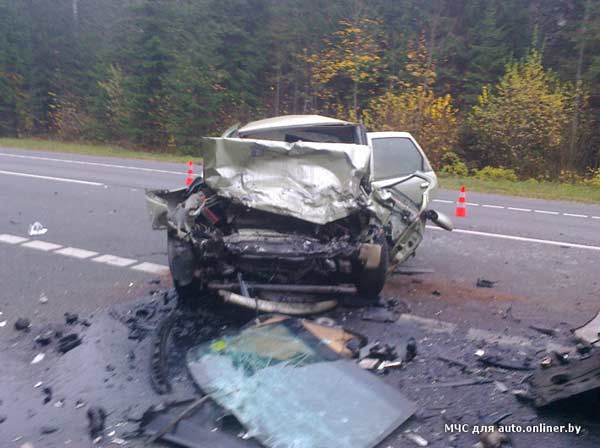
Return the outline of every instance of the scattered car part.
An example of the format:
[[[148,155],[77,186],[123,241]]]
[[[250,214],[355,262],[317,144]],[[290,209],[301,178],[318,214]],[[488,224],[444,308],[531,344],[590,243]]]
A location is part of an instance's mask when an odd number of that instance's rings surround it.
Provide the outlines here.
[[[600,350],[596,350],[591,354],[586,357],[577,359],[571,359],[568,364],[556,364],[544,369],[539,368],[530,380],[530,391],[536,407],[542,407],[554,402],[589,392],[598,392],[600,389]]]
[[[571,331],[579,338],[585,341],[590,344],[600,344],[600,311],[596,316],[582,326]]]
[[[206,393],[212,394],[216,402],[234,414],[256,439],[268,447],[291,446],[306,448],[318,446],[337,447],[374,447],[416,411],[415,404],[404,397],[396,390],[360,368],[350,360],[342,358],[323,341],[316,337],[298,319],[286,319],[247,328],[236,334],[207,342],[190,350],[187,357],[188,368],[196,384]]]
[[[31,323],[29,319],[25,318],[18,318],[15,322],[14,326],[17,331],[21,331],[29,329],[31,325]]]
[[[64,354],[78,346],[82,343],[81,337],[77,333],[72,333],[62,337],[58,340],[57,349],[58,352]]]
[[[486,279],[482,277],[479,277],[476,282],[476,287],[483,288],[493,288],[497,282],[498,281],[493,281]]]
[[[106,412],[103,407],[97,406],[90,406],[88,409],[86,414],[88,419],[88,430],[91,438],[94,439],[102,435],[105,426],[106,416],[107,416]]]
[[[226,303],[232,303],[246,308],[253,309],[266,313],[278,313],[292,315],[305,315],[316,314],[324,312],[334,308],[338,305],[336,300],[331,300],[312,303],[294,303],[270,301],[243,296],[229,291],[219,290],[218,293]]]

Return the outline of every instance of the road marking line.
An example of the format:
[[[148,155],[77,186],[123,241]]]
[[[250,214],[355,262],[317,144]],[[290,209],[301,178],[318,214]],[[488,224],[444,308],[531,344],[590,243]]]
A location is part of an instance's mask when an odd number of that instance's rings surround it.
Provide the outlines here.
[[[130,267],[130,269],[159,275],[164,274],[169,272],[169,267],[164,265],[157,264],[148,262],[144,262],[137,265]]]
[[[448,204],[454,203],[454,201],[448,200],[436,199],[432,200],[435,202],[444,203],[450,203]]]
[[[596,246],[550,240],[546,240],[533,238],[523,237],[511,235],[490,233],[478,231],[459,229],[455,229],[451,232],[461,233],[494,238],[534,243],[573,248],[600,251],[600,246]],[[429,226],[425,226],[430,229],[444,230],[436,226]]]
[[[534,210],[535,213],[545,214],[554,215],[559,215],[559,212],[543,210]]]
[[[469,206],[478,206],[481,204],[476,203],[466,202],[465,204]]]
[[[0,242],[2,242],[10,244],[19,244],[24,242],[28,240],[28,238],[25,238],[18,236],[7,234],[0,234]]]
[[[0,170],[0,174],[11,175],[15,176],[35,178],[40,179],[57,181],[81,184],[95,186],[104,186],[104,184],[96,182],[87,181],[67,178],[64,178],[48,176],[37,175],[24,173],[8,171]]]
[[[20,155],[5,153],[0,153],[0,156],[29,159],[51,161],[56,162],[76,164],[113,168],[135,170],[139,171],[163,173],[181,175],[186,173],[182,170],[181,172],[175,171],[158,169],[138,167],[105,163],[74,160],[53,158],[37,156]]]
[[[93,261],[119,267],[126,267],[138,262],[134,259],[124,258],[109,254],[106,254],[92,259]]]
[[[507,207],[508,210],[517,211],[526,212],[530,212],[533,210],[525,208],[511,207]]]
[[[588,218],[588,215],[578,214],[567,213],[563,213],[564,216],[575,217],[584,218]]]
[[[35,249],[45,251],[52,251],[58,249],[62,247],[61,245],[39,240],[33,240],[22,244],[21,246]]]
[[[55,251],[55,253],[80,259],[84,259],[89,258],[93,256],[97,256],[98,252],[91,251],[72,247],[65,247],[65,248]]]
[[[482,207],[487,208],[499,209],[503,209],[505,208],[504,206],[492,205],[487,204],[483,204]]]
[[[600,216],[591,216],[592,219],[600,219]]]

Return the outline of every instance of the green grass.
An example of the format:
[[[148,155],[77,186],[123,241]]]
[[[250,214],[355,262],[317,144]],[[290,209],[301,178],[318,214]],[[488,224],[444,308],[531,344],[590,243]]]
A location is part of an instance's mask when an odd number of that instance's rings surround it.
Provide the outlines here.
[[[184,163],[191,159],[197,161],[199,157],[194,157],[166,152],[146,151],[139,149],[130,149],[106,144],[69,143],[52,140],[28,138],[16,139],[18,138],[0,138],[0,146],[34,150],[40,150],[98,156],[126,158],[133,159],[152,160],[168,162],[180,162]]]
[[[600,188],[581,184],[572,184],[553,182],[519,181],[514,182],[505,180],[487,180],[477,179],[473,177],[440,177],[440,183],[442,188],[455,189],[459,189],[461,185],[465,185],[468,191],[487,193],[493,193],[534,198],[556,200],[573,201],[587,203],[600,203]]]

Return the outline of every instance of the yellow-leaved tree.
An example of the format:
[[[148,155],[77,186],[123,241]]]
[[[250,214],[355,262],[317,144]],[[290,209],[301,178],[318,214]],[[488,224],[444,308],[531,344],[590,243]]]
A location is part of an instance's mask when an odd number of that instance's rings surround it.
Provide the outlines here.
[[[537,175],[557,175],[560,170],[561,150],[567,142],[570,119],[574,105],[574,90],[570,84],[561,83],[554,74],[544,69],[540,54],[533,49],[524,59],[508,64],[505,74],[494,88],[485,87],[468,117],[467,121],[474,143],[475,154],[484,164],[514,169],[522,178]]]
[[[382,95],[373,99],[363,114],[365,123],[369,130],[378,131],[404,131],[409,132],[415,136],[427,154],[432,164],[436,169],[441,167],[443,156],[453,150],[457,144],[458,136],[457,109],[452,106],[452,98],[450,94],[440,96],[436,95],[433,89],[436,78],[435,70],[427,51],[424,38],[422,36],[418,41],[412,44],[407,53],[408,61],[404,70],[413,78],[412,82],[398,82]]]
[[[381,64],[381,40],[378,33],[381,26],[379,21],[363,17],[352,21],[346,20],[340,22],[340,29],[324,40],[324,47],[322,51],[301,56],[311,67],[311,80],[323,109],[334,112],[338,115],[355,120],[359,117],[361,101],[368,93],[368,87],[376,82],[378,76],[383,68]]]

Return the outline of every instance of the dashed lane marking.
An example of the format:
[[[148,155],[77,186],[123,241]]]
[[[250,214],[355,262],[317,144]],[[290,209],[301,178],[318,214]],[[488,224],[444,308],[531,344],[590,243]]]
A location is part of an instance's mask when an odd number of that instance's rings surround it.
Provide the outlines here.
[[[117,256],[109,254],[107,254],[91,259],[93,261],[119,267],[126,267],[131,265],[137,262],[137,260]]]
[[[588,215],[578,214],[567,213],[563,213],[564,216],[574,217],[583,218],[588,218]]]
[[[23,247],[26,247],[44,251],[52,251],[58,249],[62,247],[61,245],[48,242],[44,241],[34,240],[22,244]]]
[[[49,176],[37,175],[25,173],[8,171],[0,170],[0,174],[11,175],[13,176],[26,177],[38,179],[57,181],[70,183],[74,183],[92,186],[104,186],[103,183],[87,181],[75,179]]]
[[[186,173],[184,171],[177,171],[149,168],[130,166],[126,165],[112,164],[105,163],[63,159],[38,156],[21,155],[5,153],[0,153],[0,156],[18,158],[26,159],[41,160],[62,163],[85,165],[112,168],[134,170],[139,171],[160,173],[181,175]]]
[[[55,253],[80,259],[84,259],[99,255],[98,252],[91,251],[72,247],[67,247],[62,249],[55,251]]]
[[[130,267],[133,270],[140,271],[158,275],[164,274],[169,272],[169,268],[164,265],[147,262],[143,262],[141,263]]]
[[[19,236],[7,234],[0,234],[0,242],[2,242],[10,244],[19,244],[24,242],[28,240],[29,239],[25,238]]]
[[[600,251],[600,246],[595,246],[575,243],[540,239],[511,235],[491,233],[471,230],[459,229],[454,228],[453,232],[473,235],[494,238],[518,241],[541,244],[570,248],[584,249],[589,250]],[[436,226],[427,225],[427,229],[444,230]]]
[[[99,255],[98,252],[88,250],[74,247],[64,247],[61,245],[45,241],[37,240],[31,240],[20,236],[8,234],[0,234],[0,243],[5,243],[50,252],[61,255],[81,259],[90,259],[92,261],[117,267],[126,267],[139,272],[143,272],[156,275],[161,275],[169,272],[168,266],[160,264],[147,262],[139,262],[138,260],[118,256],[110,254],[105,254]]]
[[[466,202],[466,205],[475,207],[480,206],[483,208],[496,209],[503,209],[512,211],[525,212],[531,212],[540,214],[553,215],[561,215],[567,217],[583,218],[600,219],[600,216],[593,216],[582,214],[571,213],[554,211],[525,208],[508,206],[503,206],[491,204],[482,204],[476,203]],[[434,199],[433,202],[448,204],[453,204],[454,201],[439,199]]]

